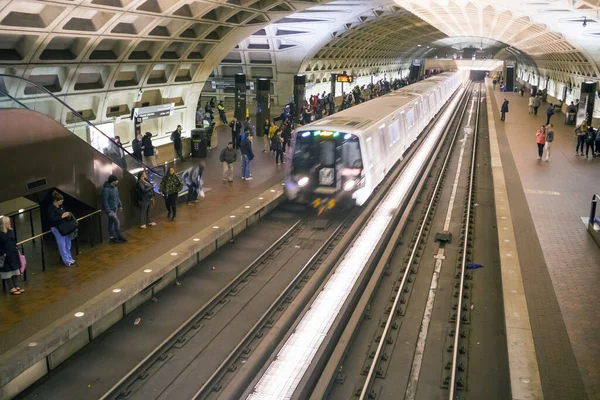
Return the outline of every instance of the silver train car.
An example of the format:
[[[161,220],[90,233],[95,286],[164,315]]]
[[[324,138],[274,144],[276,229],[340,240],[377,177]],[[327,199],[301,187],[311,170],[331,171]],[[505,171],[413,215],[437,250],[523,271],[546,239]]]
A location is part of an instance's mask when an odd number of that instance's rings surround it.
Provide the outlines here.
[[[408,86],[294,130],[287,154],[285,189],[289,199],[302,203],[309,203],[317,199],[350,199],[357,205],[362,205],[394,165],[405,156],[408,150],[436,114],[466,79],[466,75],[461,72],[447,72]]]

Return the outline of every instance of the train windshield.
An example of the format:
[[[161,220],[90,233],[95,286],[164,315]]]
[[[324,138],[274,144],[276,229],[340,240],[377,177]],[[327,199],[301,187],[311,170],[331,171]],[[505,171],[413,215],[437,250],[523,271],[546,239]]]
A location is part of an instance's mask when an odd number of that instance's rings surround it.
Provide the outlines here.
[[[342,148],[342,156],[344,167],[349,168],[363,168],[362,160],[358,138],[355,137],[353,140],[347,140],[343,143]]]

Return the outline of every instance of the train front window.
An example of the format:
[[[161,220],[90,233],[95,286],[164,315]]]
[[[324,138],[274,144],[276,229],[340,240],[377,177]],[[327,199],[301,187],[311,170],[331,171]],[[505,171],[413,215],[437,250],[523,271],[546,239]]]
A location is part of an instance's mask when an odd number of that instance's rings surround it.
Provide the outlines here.
[[[348,140],[343,143],[342,150],[342,155],[344,167],[349,168],[362,168],[363,166],[359,143],[357,138],[352,140]]]
[[[293,162],[294,168],[298,171],[305,171],[309,170],[312,166],[312,138],[308,135],[303,135],[304,131],[297,134],[295,146],[294,151],[294,156]]]
[[[319,162],[322,167],[335,167],[335,150],[336,146],[334,141],[330,140],[324,140],[319,143]]]

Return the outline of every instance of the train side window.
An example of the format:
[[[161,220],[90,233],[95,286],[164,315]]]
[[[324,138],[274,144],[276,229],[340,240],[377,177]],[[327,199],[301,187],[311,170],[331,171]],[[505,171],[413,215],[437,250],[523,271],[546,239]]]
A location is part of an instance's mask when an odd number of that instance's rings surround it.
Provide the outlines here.
[[[375,168],[374,167],[374,159],[373,148],[372,137],[368,137],[365,142],[366,144],[366,148],[369,161],[371,169]]]
[[[412,108],[406,112],[406,121],[407,129],[411,129],[415,124],[415,112],[414,108]]]
[[[390,139],[390,146],[398,141],[400,137],[400,124],[399,120],[396,120],[395,122],[388,127],[388,135]]]

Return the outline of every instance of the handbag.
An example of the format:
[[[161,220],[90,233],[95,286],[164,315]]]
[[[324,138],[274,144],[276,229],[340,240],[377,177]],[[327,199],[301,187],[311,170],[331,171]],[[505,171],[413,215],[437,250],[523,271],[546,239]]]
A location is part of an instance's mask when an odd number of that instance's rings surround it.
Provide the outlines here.
[[[20,263],[21,265],[20,272],[23,274],[25,271],[27,263],[26,258],[24,255],[19,252]]]
[[[71,214],[70,214],[68,218],[61,224],[57,226],[58,231],[59,231],[62,236],[66,236],[78,229],[78,222],[75,217]]]

